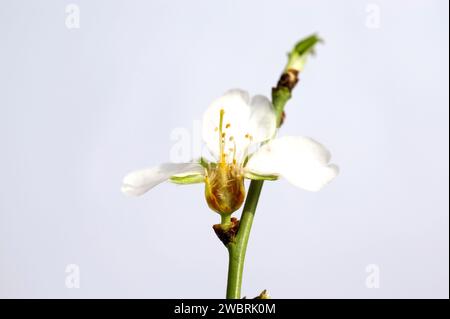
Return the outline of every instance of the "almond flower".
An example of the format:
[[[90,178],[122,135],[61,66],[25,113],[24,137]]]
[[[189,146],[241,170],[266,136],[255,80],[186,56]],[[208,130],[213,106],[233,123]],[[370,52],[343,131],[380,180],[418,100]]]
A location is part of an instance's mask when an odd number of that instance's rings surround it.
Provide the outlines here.
[[[131,172],[123,180],[122,192],[128,195],[140,196],[162,182],[169,180],[175,183],[186,184],[205,182],[205,197],[210,208],[221,214],[230,214],[240,208],[245,198],[244,179],[274,180],[282,177],[295,186],[310,191],[318,191],[338,175],[338,166],[329,163],[331,154],[324,146],[310,138],[299,136],[286,136],[274,139],[277,129],[275,112],[270,100],[260,94],[251,98],[246,91],[235,89],[229,91],[210,105],[203,116],[202,138],[207,148],[215,160],[210,162],[203,160],[186,163],[165,163],[154,167]]]

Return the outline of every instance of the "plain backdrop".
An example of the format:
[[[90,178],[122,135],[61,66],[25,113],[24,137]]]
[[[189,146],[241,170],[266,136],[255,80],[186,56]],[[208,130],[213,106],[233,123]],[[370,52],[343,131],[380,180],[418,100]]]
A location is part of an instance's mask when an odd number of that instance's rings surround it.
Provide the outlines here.
[[[178,186],[166,182],[140,198],[126,198],[120,191],[121,179],[128,171],[168,161],[180,129],[193,134],[207,104],[230,88],[238,87],[268,96],[286,61],[286,54],[298,39],[317,31],[324,40],[307,66],[287,108],[287,119],[279,135],[308,135],[328,146],[342,174],[321,192],[311,193],[298,189],[283,181],[265,183],[249,244],[242,294],[252,298],[265,288],[275,298],[449,298],[449,119],[449,3],[443,0],[363,1],[230,1],[114,1],[86,0],[72,1],[80,10],[79,28],[67,28],[66,6],[72,2],[58,0],[36,1],[0,0],[0,296],[6,298],[51,298],[224,298],[228,254],[210,227],[220,218],[206,207],[202,185]],[[72,269],[79,269],[79,288],[70,288]],[[375,274],[379,280],[378,289],[369,283]]]

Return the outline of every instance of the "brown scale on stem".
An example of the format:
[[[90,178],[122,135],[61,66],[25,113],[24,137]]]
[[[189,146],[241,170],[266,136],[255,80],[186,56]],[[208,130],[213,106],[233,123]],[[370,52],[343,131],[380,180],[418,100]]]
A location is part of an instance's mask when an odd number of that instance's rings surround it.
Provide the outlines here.
[[[218,237],[223,243],[226,247],[230,242],[233,242],[235,238],[239,228],[239,220],[236,218],[232,217],[230,223],[230,224],[225,225],[221,224],[217,224],[213,225],[213,228],[215,232]]]
[[[283,87],[288,88],[290,92],[291,92],[298,82],[299,81],[298,74],[299,76],[299,71],[294,69],[287,69],[281,76],[274,90],[280,89]]]
[[[280,99],[285,101],[280,104],[284,105],[290,97],[292,91],[299,81],[299,71],[295,69],[289,68],[282,74],[276,86],[272,88],[272,96],[273,100],[275,100],[280,97],[282,98]],[[286,115],[283,109],[278,112],[280,112],[278,126],[279,127],[282,125],[286,117]]]

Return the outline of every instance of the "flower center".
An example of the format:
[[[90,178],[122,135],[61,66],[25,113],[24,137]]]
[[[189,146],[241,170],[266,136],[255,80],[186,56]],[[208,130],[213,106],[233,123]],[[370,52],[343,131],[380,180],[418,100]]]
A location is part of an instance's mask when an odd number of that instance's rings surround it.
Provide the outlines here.
[[[236,165],[238,161],[237,156],[237,146],[235,137],[232,133],[232,124],[228,122],[225,124],[224,118],[225,114],[225,110],[220,108],[219,121],[219,126],[215,128],[215,131],[218,132],[219,146],[220,153],[219,154],[219,164],[223,164],[230,163]],[[253,140],[253,136],[247,132],[244,137],[247,142],[244,146],[242,150],[244,154],[239,154],[241,158],[239,160],[246,157],[248,148]]]
[[[205,179],[205,197],[208,204],[211,209],[220,214],[230,214],[240,208],[244,200],[245,196],[244,176],[243,176],[241,167],[234,164],[224,163],[218,163],[220,164],[208,167],[207,171],[207,175]]]
[[[207,168],[207,172],[205,180],[205,196],[208,204],[211,209],[221,214],[230,214],[240,208],[243,203],[245,196],[245,190],[243,170],[243,160],[247,155],[248,148],[253,140],[253,136],[248,133],[241,133],[238,126],[234,127],[236,123],[232,123],[225,121],[225,109],[220,109],[219,126],[215,128],[215,132],[218,133],[219,151],[219,156],[218,163],[211,165]]]

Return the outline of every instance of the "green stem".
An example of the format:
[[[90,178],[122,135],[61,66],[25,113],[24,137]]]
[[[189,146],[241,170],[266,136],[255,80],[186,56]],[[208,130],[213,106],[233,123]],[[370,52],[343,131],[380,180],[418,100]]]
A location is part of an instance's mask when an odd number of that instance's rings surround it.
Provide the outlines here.
[[[226,226],[231,224],[231,214],[221,214],[221,225],[222,225]]]
[[[227,244],[229,255],[229,263],[227,289],[227,299],[240,299],[244,265],[247,247],[254,218],[258,202],[264,182],[263,180],[252,180],[251,182],[239,225],[239,229],[234,240]],[[272,101],[277,117],[277,121],[278,127],[282,125],[284,108],[287,102],[291,97],[292,90],[296,85],[298,81],[298,74],[303,68],[307,58],[314,50],[315,45],[321,41],[319,37],[315,35],[311,35],[296,44],[290,53],[287,65],[276,86],[272,90]]]
[[[246,201],[240,222],[239,231],[234,242],[229,243],[227,246],[229,253],[229,265],[227,291],[227,299],[241,299],[241,290],[244,264],[247,247],[253,221],[260,194],[263,186],[263,181],[257,181],[253,180],[250,185]]]
[[[230,242],[227,246],[229,253],[229,263],[227,289],[226,299],[240,299],[244,265],[247,247],[254,218],[257,206],[264,182],[263,180],[252,180],[249,187],[248,193],[242,214],[239,226],[239,230],[234,241]],[[290,92],[288,97],[281,95],[279,99],[277,94],[275,94],[276,88],[272,98],[277,117],[277,123],[280,125],[284,107],[290,96]]]
[[[263,180],[252,180],[249,187],[248,193],[242,214],[239,226],[239,230],[234,241],[229,243],[227,246],[229,253],[229,265],[227,289],[226,299],[240,299],[244,265],[247,248],[253,222],[257,206],[264,182]],[[288,99],[282,99],[273,98],[274,104],[277,102],[275,108],[277,115],[277,123],[280,123],[281,118],[284,106]]]

